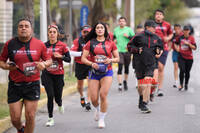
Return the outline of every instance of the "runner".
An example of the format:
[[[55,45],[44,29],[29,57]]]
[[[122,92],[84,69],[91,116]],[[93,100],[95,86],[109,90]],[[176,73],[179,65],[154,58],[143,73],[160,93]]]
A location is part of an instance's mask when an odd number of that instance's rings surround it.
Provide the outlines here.
[[[155,20],[156,24],[157,24],[155,33],[162,39],[163,43],[164,50],[161,56],[158,60],[158,84],[159,82],[158,91],[158,96],[162,96],[164,95],[162,90],[164,77],[164,68],[166,63],[168,52],[168,42],[172,39],[173,35],[172,28],[171,30],[171,26],[168,22],[164,21],[164,12],[161,10],[157,9],[154,13]]]
[[[193,57],[192,50],[196,50],[197,47],[196,44],[194,37],[191,35],[190,34],[190,27],[188,26],[184,26],[183,31],[183,35],[176,41],[175,48],[179,53],[178,62],[179,67],[180,71],[179,75],[180,83],[179,90],[180,92],[183,88],[183,82],[185,78],[185,84],[184,88],[187,92],[188,88],[188,86],[190,75],[190,71],[192,67],[193,61]]]
[[[174,27],[175,34],[174,32],[173,37],[171,41],[171,47],[173,51],[172,54],[172,60],[174,64],[174,81],[175,79],[173,86],[175,88],[179,87],[178,86],[178,53],[175,49],[174,47],[176,40],[178,40],[179,37],[183,35],[182,31],[181,26],[180,24],[175,24]]]
[[[151,84],[152,84],[154,71],[156,62],[156,56],[161,56],[162,45],[163,45],[161,40],[158,36],[154,34],[155,30],[155,22],[152,20],[147,20],[145,23],[144,28],[145,26],[145,31],[133,37],[133,38],[128,44],[128,48],[129,52],[133,53],[135,58],[135,66],[136,76],[138,80],[138,92],[140,97],[139,98],[139,106],[138,106],[141,111],[145,113],[150,113],[151,111],[147,106],[147,104],[149,100]]]
[[[35,124],[35,118],[38,102],[40,98],[40,71],[51,65],[52,61],[47,54],[47,50],[44,44],[39,40],[31,36],[33,32],[31,21],[29,19],[23,18],[18,21],[18,28],[17,30],[18,36],[6,42],[0,56],[0,68],[5,70],[9,70],[8,96],[8,101],[11,121],[14,127],[17,129],[18,133],[33,133]],[[25,108],[25,125],[23,125],[21,121],[22,111],[23,105]],[[7,62],[9,58],[9,62]]]
[[[118,21],[119,25],[119,26],[114,29],[114,38],[117,45],[118,51],[119,51],[120,61],[118,64],[118,69],[117,76],[119,85],[118,89],[120,90],[118,91],[122,91],[122,70],[124,65],[124,80],[123,83],[125,92],[127,89],[128,91],[128,87],[127,83],[129,71],[129,66],[131,59],[131,55],[127,50],[127,45],[130,40],[134,35],[134,34],[133,30],[129,27],[126,26],[126,18],[124,17],[120,17]]]
[[[86,38],[86,40],[87,44],[85,45],[82,57],[82,62],[86,64],[86,65],[90,65],[92,68],[89,75],[90,82],[89,83],[90,85],[89,89],[92,103],[95,108],[95,120],[98,121],[98,127],[100,128],[104,128],[105,126],[104,118],[107,112],[107,95],[112,83],[112,79],[113,73],[111,62],[116,63],[119,61],[119,57],[116,45],[115,44],[112,40],[108,39],[108,32],[106,27],[104,23],[100,22],[98,22],[92,29],[91,31]],[[86,58],[90,55],[90,61]],[[100,108],[99,105],[99,97],[100,99]]]
[[[47,127],[55,125],[54,124],[53,114],[54,104],[54,98],[55,100],[55,101],[58,105],[59,112],[62,114],[64,113],[64,107],[62,104],[62,95],[64,84],[64,74],[63,61],[68,62],[72,61],[66,44],[58,40],[59,33],[58,28],[56,25],[49,25],[48,28],[48,34],[49,42],[48,40],[45,44],[47,48],[47,54],[51,56],[53,61],[53,64],[49,67],[46,69],[42,71],[41,80],[43,85],[44,85],[47,95],[48,101],[47,100],[48,116],[48,120],[46,124]]]
[[[85,79],[88,77],[89,69],[90,71],[91,67],[82,63],[81,60],[81,56],[83,49],[83,48],[85,45],[85,41],[84,39],[86,35],[90,32],[91,28],[89,25],[86,25],[81,28],[81,37],[76,39],[73,41],[73,45],[71,49],[71,52],[72,56],[76,56],[75,59],[75,75],[77,79],[77,89],[80,95],[81,106],[84,107],[86,107],[86,110],[91,110],[90,99],[89,91],[86,92],[88,93],[87,96],[88,96],[87,103],[86,102],[85,98],[83,94],[84,80]],[[89,83],[88,84],[89,86]]]

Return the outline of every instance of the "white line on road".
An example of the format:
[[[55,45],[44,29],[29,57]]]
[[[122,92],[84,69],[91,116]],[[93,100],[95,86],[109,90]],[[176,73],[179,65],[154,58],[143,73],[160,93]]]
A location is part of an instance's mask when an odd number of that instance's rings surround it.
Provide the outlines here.
[[[195,115],[196,113],[195,109],[195,105],[193,104],[185,104],[185,110],[184,114],[189,115]]]

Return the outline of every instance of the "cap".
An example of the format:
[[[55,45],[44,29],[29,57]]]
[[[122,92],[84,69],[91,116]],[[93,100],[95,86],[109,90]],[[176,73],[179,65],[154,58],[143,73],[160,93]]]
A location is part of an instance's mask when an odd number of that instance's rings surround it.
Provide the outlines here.
[[[82,31],[86,31],[90,32],[91,31],[91,27],[89,25],[85,25],[82,27],[81,28]]]
[[[190,27],[187,25],[186,24],[183,28],[183,30],[190,30]]]
[[[156,27],[156,23],[152,20],[147,20],[144,25],[144,27],[148,26],[149,27]]]
[[[136,29],[137,27],[137,29],[142,28],[144,27],[140,24],[138,25],[137,25]]]

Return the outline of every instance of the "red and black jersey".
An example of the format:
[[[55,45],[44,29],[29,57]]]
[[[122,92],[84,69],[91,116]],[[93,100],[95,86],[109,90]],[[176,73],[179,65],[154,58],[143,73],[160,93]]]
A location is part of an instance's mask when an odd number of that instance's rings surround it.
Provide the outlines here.
[[[176,35],[174,32],[172,39],[171,38],[172,45],[173,46],[171,46],[173,50],[175,50],[174,46],[176,42],[176,40],[177,40],[183,35],[182,31],[179,35]]]
[[[19,68],[19,70],[14,70],[9,72],[9,79],[15,82],[31,82],[36,81],[40,79],[40,74],[39,70],[33,75],[29,76],[26,76],[22,73],[24,71],[24,67],[29,64],[33,64],[34,66],[34,62],[38,62],[42,60],[46,60],[50,59],[50,56],[48,56],[46,47],[42,41],[35,39],[37,38],[32,37],[29,42],[25,43],[20,41],[17,37],[14,38],[6,42],[4,46],[3,50],[0,56],[0,60],[5,62],[9,59],[11,61],[15,62],[15,63]],[[28,54],[30,54],[33,60],[33,62],[29,60]],[[29,49],[28,50],[24,47],[27,45],[29,45]],[[21,70],[22,72],[20,72]]]
[[[164,49],[164,50],[168,51],[168,42],[166,42],[164,41],[164,37],[166,37],[171,34],[173,34],[173,31],[172,31],[170,23],[169,23],[165,21],[161,22],[163,23],[155,23],[157,24],[155,33],[162,39],[164,46],[163,45]]]
[[[55,56],[52,54],[56,52],[62,55],[65,55],[65,53],[69,53],[69,51],[66,44],[60,41],[58,41],[54,44],[50,44],[49,40],[48,42],[45,43],[45,44],[47,48],[47,54],[50,55],[53,61],[53,64],[48,68],[47,69],[48,72],[55,75],[60,75],[64,74],[63,61],[63,59],[53,57]]]
[[[70,50],[72,51],[81,52],[83,51],[83,47],[85,46],[85,42],[83,38],[81,36],[80,38],[76,38],[73,42],[73,45]],[[78,64],[83,64],[81,61],[81,57],[75,57],[75,62],[80,63]]]
[[[179,52],[184,59],[191,59],[192,61],[193,57],[192,50],[189,46],[185,44],[185,41],[187,41],[191,44],[195,46],[196,46],[196,43],[194,37],[190,35],[188,38],[184,37],[184,35],[182,35],[176,42],[177,46],[178,44],[179,46],[180,51]]]
[[[103,55],[109,58],[112,58],[112,51],[117,50],[117,47],[115,43],[111,40],[105,40],[107,41],[101,42],[100,42],[95,39],[88,41],[86,45],[84,46],[84,50],[88,50],[90,54],[90,60],[93,62],[95,62],[95,55]],[[112,70],[112,67],[110,63],[108,66],[108,70]],[[93,50],[91,50],[92,45],[93,46],[95,46]],[[105,47],[105,50],[104,49],[103,47],[103,43],[104,43]],[[107,50],[106,51],[106,52],[104,51]]]

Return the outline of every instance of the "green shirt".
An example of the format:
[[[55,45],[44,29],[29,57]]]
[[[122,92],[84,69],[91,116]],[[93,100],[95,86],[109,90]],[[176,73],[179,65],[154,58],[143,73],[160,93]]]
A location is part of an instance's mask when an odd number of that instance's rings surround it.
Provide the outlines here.
[[[114,34],[116,41],[117,39],[117,45],[116,43],[119,52],[127,52],[127,45],[130,40],[126,37],[124,35],[125,32],[129,37],[133,37],[134,35],[134,34],[133,30],[129,27],[125,26],[124,28],[120,28],[119,26],[114,29]]]

